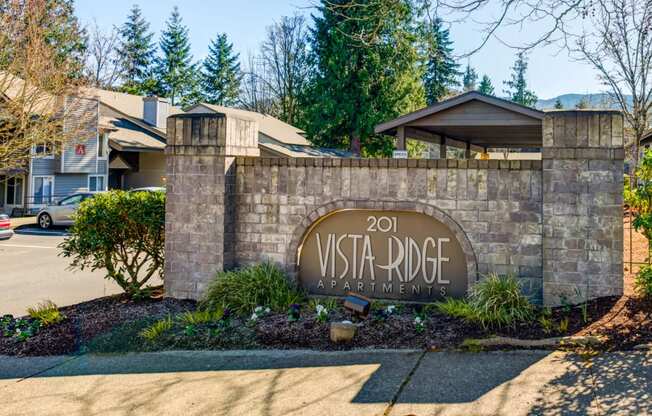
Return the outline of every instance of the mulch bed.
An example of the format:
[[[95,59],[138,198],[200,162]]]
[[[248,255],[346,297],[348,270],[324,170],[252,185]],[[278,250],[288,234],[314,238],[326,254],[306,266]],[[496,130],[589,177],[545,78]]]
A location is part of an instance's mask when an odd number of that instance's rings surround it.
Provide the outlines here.
[[[127,322],[141,319],[146,316],[157,317],[162,317],[168,314],[175,314],[195,308],[195,302],[191,301],[168,298],[160,300],[149,300],[136,302],[129,300],[125,295],[115,295],[61,308],[59,309],[67,318],[62,322],[42,329],[36,335],[24,341],[11,337],[0,337],[0,355],[34,356],[71,354],[79,351],[83,345],[95,337]]]
[[[417,305],[405,305],[397,312],[385,319],[370,318],[361,322],[353,344],[335,344],[329,341],[329,324],[317,322],[314,313],[305,306],[299,321],[289,322],[286,314],[269,314],[260,318],[254,326],[247,326],[241,319],[233,318],[231,338],[227,343],[198,334],[194,337],[179,336],[157,345],[148,345],[144,342],[121,342],[127,333],[132,339],[144,325],[143,321],[151,322],[169,315],[173,316],[196,308],[196,302],[169,298],[133,302],[121,294],[61,308],[67,319],[61,323],[44,328],[35,336],[24,341],[13,338],[0,338],[0,355],[32,356],[80,353],[93,339],[104,339],[92,352],[150,351],[160,349],[179,349],[274,348],[281,349],[304,348],[323,350],[343,350],[357,348],[435,348],[439,349],[458,348],[466,339],[475,339],[494,335],[532,339],[571,335],[600,335],[608,337],[602,348],[609,350],[630,349],[638,344],[652,342],[652,301],[623,296],[593,300],[587,307],[588,322],[585,323],[579,308],[557,308],[552,311],[551,320],[556,323],[568,317],[568,330],[562,334],[557,327],[546,333],[538,322],[520,325],[515,328],[498,331],[486,330],[481,327],[428,310],[425,331],[417,333],[414,323],[415,314],[422,309]],[[331,322],[353,319],[340,305],[328,316]]]

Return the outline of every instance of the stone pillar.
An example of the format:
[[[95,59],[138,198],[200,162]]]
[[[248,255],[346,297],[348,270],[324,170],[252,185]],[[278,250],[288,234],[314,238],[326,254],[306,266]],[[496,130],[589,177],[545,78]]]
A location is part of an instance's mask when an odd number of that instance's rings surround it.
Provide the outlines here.
[[[228,117],[223,114],[178,114],[167,119],[166,173],[167,177],[165,287],[167,296],[198,299],[217,271],[230,267],[233,259],[232,253],[233,223],[234,156],[259,156],[257,136],[258,128],[256,121]]]
[[[543,168],[543,297],[545,305],[559,305],[565,302],[578,303],[594,298],[613,295],[621,295],[623,291],[623,161],[624,157],[623,140],[623,115],[616,111],[555,111],[546,113],[543,124],[543,146],[542,150]]]

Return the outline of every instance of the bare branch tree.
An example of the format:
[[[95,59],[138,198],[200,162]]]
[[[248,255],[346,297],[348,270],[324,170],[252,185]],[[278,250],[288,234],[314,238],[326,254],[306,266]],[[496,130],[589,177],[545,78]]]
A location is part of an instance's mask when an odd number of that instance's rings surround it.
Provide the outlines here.
[[[576,41],[571,49],[581,60],[590,64],[598,71],[600,79],[609,90],[609,94],[622,110],[633,139],[628,145],[633,162],[638,164],[638,146],[649,125],[652,105],[652,0],[603,0],[596,4],[597,10],[588,17],[591,23],[586,31],[576,37]]]
[[[267,68],[262,59],[249,52],[246,63],[243,68],[243,76],[241,84],[240,98],[239,99],[241,107],[247,110],[258,112],[264,114],[272,114],[274,109],[274,101],[273,94],[267,82],[265,81],[268,77]]]
[[[308,80],[310,69],[308,54],[308,31],[304,17],[300,15],[289,17],[283,17],[279,22],[267,28],[267,38],[262,45],[261,50],[262,61],[267,70],[263,82],[267,84],[272,93],[276,109],[276,116],[290,124],[294,124],[300,111],[299,96]]]
[[[86,58],[86,73],[90,86],[109,89],[114,87],[120,76],[120,72],[119,57],[117,56],[118,34],[117,30],[113,28],[107,33],[100,28],[95,20],[90,28],[88,48]]]
[[[76,126],[86,127],[85,113],[81,113],[73,124],[65,122],[69,112],[79,113],[79,84],[80,62],[77,55],[71,52],[71,45],[78,45],[80,41],[80,31],[73,21],[71,25],[70,17],[49,0],[1,0],[0,5],[0,91],[0,173],[9,176],[23,172],[28,168],[32,149],[38,146],[50,153],[59,153],[67,139],[78,136]]]

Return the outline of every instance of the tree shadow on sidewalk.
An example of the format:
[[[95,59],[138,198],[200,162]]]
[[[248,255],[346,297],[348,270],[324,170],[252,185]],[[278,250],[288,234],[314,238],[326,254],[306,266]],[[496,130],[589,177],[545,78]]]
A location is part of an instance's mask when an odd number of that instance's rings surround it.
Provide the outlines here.
[[[549,382],[545,388],[551,394],[544,394],[531,410],[530,415],[550,414],[569,415],[597,414],[602,415],[645,415],[652,414],[652,354],[640,352],[621,352],[600,355],[576,361],[568,367],[565,373]]]

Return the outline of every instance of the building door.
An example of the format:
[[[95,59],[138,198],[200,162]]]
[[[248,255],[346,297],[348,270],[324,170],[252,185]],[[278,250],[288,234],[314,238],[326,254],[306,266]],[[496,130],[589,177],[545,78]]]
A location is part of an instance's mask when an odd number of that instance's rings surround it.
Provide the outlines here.
[[[24,192],[24,178],[21,176],[16,176],[10,178],[6,180],[4,208],[5,212],[11,214],[14,208],[23,208],[24,204],[23,198]]]

